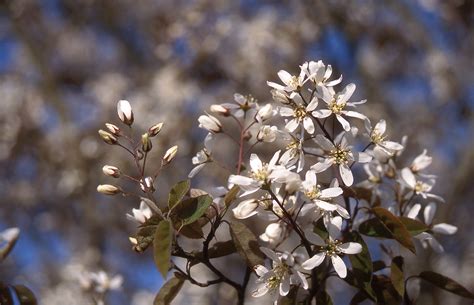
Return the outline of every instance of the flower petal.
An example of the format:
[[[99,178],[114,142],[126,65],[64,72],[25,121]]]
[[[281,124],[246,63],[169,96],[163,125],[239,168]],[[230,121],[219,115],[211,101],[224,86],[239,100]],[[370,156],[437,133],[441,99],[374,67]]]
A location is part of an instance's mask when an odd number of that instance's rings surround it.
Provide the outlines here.
[[[346,254],[357,254],[361,252],[362,251],[362,247],[361,244],[354,242],[349,242],[339,245],[338,247],[340,251]]]
[[[339,170],[343,181],[346,186],[351,186],[353,183],[353,176],[351,170],[348,165],[343,163],[339,165]]]
[[[321,252],[316,254],[309,259],[302,263],[302,268],[306,270],[311,270],[318,266],[324,261],[325,257],[326,256],[324,252]]]
[[[347,276],[347,270],[346,266],[344,262],[340,257],[336,255],[332,255],[331,258],[332,264],[336,272],[339,276],[339,277],[344,278]]]

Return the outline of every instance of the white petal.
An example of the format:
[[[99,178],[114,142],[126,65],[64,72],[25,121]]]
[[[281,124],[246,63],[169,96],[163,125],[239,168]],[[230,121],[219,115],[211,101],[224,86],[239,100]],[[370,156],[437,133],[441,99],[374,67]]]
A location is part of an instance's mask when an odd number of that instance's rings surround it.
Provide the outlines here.
[[[341,230],[342,226],[342,218],[339,216],[338,216],[330,218],[331,217],[326,218],[328,219],[325,223],[325,225],[328,231],[330,238],[334,240],[338,238],[340,235]]]
[[[350,129],[350,123],[340,115],[338,114],[336,114],[336,117],[337,119],[340,123],[345,131],[349,131]]]
[[[285,128],[290,132],[292,132],[296,130],[297,127],[298,129],[299,124],[298,120],[296,118],[291,120],[286,124]]]
[[[408,219],[409,218],[415,219],[419,212],[421,208],[421,204],[417,203],[416,205],[415,203],[409,211],[407,215]]]
[[[415,177],[409,168],[403,168],[401,172],[401,176],[404,181],[407,185],[413,189],[415,189],[414,188],[416,184],[416,179]]]
[[[338,104],[341,103],[346,103],[350,98],[353,94],[356,88],[356,85],[352,83],[350,84],[348,84],[341,93],[338,98]]]
[[[338,214],[344,218],[345,219],[350,219],[350,215],[348,211],[343,207],[338,204],[336,204],[337,208],[336,210]]]
[[[258,205],[259,207],[258,202],[257,203],[254,199],[251,199],[240,202],[237,207],[232,210],[235,218],[240,219],[245,219],[250,217],[258,213],[257,211]]]
[[[321,197],[324,198],[333,198],[338,196],[342,194],[343,192],[343,190],[339,187],[331,187],[333,188],[328,188],[321,191]]]
[[[313,121],[312,120],[310,117],[305,117],[303,120],[303,124],[305,129],[309,134],[313,134],[315,130]]]
[[[362,120],[366,120],[367,118],[366,116],[358,112],[354,111],[342,111],[343,114],[347,116],[357,118]]]
[[[311,111],[315,110],[318,105],[318,100],[315,96],[310,103],[306,106],[306,110],[307,112],[311,112]]]
[[[324,136],[320,134],[319,134],[315,137],[315,141],[323,150],[328,151],[335,149],[335,147],[333,143]]]
[[[306,229],[304,233],[305,236],[308,241],[315,245],[322,246],[323,246],[326,244],[322,238],[311,230],[312,229]]]
[[[339,250],[344,253],[347,254],[357,254],[361,252],[362,251],[362,247],[361,244],[354,242],[347,242],[349,243],[344,243],[338,246]]]
[[[354,153],[354,158],[356,162],[363,163],[367,163],[371,161],[372,160],[372,156],[370,154],[363,152],[356,152],[358,153]]]
[[[332,255],[331,258],[332,264],[336,272],[339,276],[339,277],[344,278],[347,276],[347,269],[344,262],[340,257],[336,255]]]
[[[343,181],[346,186],[351,186],[353,183],[353,176],[351,170],[347,164],[340,164],[339,167],[340,174]]]
[[[305,182],[307,183],[309,187],[315,186],[317,183],[317,179],[316,172],[313,170],[308,170],[306,173],[305,178]]]
[[[329,203],[325,201],[319,200],[315,200],[315,204],[320,208],[326,211],[333,211],[337,210],[337,205]]]
[[[324,252],[322,252],[314,255],[314,256],[302,263],[302,268],[306,270],[311,270],[318,266],[324,261],[325,257],[326,256]]]
[[[252,170],[257,170],[262,168],[262,162],[258,156],[259,155],[253,154],[251,154],[250,159],[250,165]]]
[[[456,233],[457,231],[457,227],[449,224],[444,223],[440,223],[433,226],[432,231],[433,229],[433,232],[446,235],[451,235]]]
[[[319,109],[312,112],[312,115],[317,118],[324,118],[329,117],[332,113],[332,111],[328,109]]]
[[[296,271],[296,273],[299,278],[300,283],[302,284],[302,288],[306,290],[309,287],[308,284],[307,280],[305,276],[302,272],[298,271]]]
[[[284,277],[281,282],[279,288],[279,292],[281,296],[285,296],[289,293],[290,287],[290,281],[289,277]]]
[[[292,108],[286,107],[281,107],[279,112],[281,116],[286,117],[293,116],[294,114],[294,112]]]
[[[273,88],[278,90],[282,90],[282,92],[285,88],[285,86],[283,86],[280,84],[278,84],[274,82],[267,81],[267,85]]]
[[[200,164],[193,168],[188,175],[188,178],[192,178],[201,171],[201,170],[206,164],[207,163],[204,163]]]
[[[398,151],[403,149],[404,147],[400,144],[396,142],[390,141],[383,141],[380,145],[389,150],[393,150]]]
[[[282,82],[286,85],[287,85],[291,82],[292,78],[292,75],[286,71],[284,70],[280,70],[278,73],[278,75]]]
[[[266,284],[261,284],[256,290],[252,292],[252,296],[255,297],[260,297],[266,294],[268,291],[269,290]]]
[[[320,173],[323,172],[329,168],[332,164],[332,163],[329,159],[325,159],[323,162],[319,162],[311,166],[311,169],[315,171],[316,173]]]
[[[254,267],[254,270],[259,277],[261,277],[267,273],[268,273],[268,269],[264,266],[262,265],[258,265]]]
[[[425,223],[427,224],[431,224],[433,219],[436,212],[436,204],[437,203],[431,202],[425,207],[424,211],[424,215]]]
[[[386,129],[386,121],[382,119],[375,125],[374,130],[375,132],[381,135],[383,135],[385,133]]]
[[[229,183],[232,184],[236,184],[242,186],[248,186],[254,184],[255,182],[253,179],[245,176],[237,175],[233,175],[229,176]]]
[[[260,250],[268,257],[273,261],[280,261],[280,259],[276,253],[272,250],[268,248],[264,247],[260,247]]]
[[[430,239],[427,240],[427,241],[433,250],[437,253],[443,253],[444,251],[444,247],[434,238]]]

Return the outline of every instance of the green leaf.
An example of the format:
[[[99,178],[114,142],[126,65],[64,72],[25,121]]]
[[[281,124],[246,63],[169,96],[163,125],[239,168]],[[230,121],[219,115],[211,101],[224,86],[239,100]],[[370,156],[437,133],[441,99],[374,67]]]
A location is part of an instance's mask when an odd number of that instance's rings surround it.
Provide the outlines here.
[[[248,266],[252,268],[257,265],[263,264],[264,260],[264,254],[260,251],[258,242],[255,236],[251,230],[247,226],[241,222],[232,222],[230,225],[230,230],[231,236],[237,250],[237,251],[246,262]]]
[[[182,200],[190,188],[190,179],[182,181],[179,182],[171,188],[169,195],[168,203],[168,207],[171,209]]]
[[[148,219],[140,226],[138,231],[134,237],[137,241],[137,244],[132,248],[136,251],[141,253],[146,250],[153,241],[157,225],[160,223],[163,218],[159,215],[155,214],[150,218]]]
[[[199,239],[203,238],[203,234],[202,227],[199,223],[200,222],[193,222],[193,223],[183,226],[182,226],[177,223],[175,223],[175,229],[179,231],[179,234],[191,239]]]
[[[383,224],[378,218],[372,218],[362,222],[359,226],[359,232],[367,236],[379,238],[384,238],[393,239],[393,235],[390,232]]]
[[[419,277],[436,286],[440,288],[460,296],[470,299],[474,299],[474,294],[469,291],[459,283],[455,281],[450,278],[432,271],[425,271],[420,273]]]
[[[240,188],[236,185],[234,185],[225,196],[224,199],[225,206],[228,207],[231,205],[236,198],[240,190]]]
[[[333,305],[333,302],[330,296],[325,290],[321,289],[317,292],[316,297],[316,304]]]
[[[181,227],[192,223],[196,221],[205,214],[207,210],[210,206],[214,200],[208,195],[203,195],[196,197],[187,199],[183,201],[175,208],[176,212],[176,216],[180,222]]]
[[[171,250],[173,229],[172,225],[169,220],[165,220],[160,222],[156,229],[153,242],[154,250],[154,259],[155,263],[163,278],[165,278],[170,268],[171,262]]]
[[[402,296],[403,298],[405,291],[405,282],[403,270],[404,259],[400,256],[399,256],[392,258],[391,270],[391,274],[390,276],[393,286],[401,298]]]
[[[372,279],[373,267],[372,260],[367,245],[361,236],[356,232],[350,232],[349,239],[362,245],[362,251],[357,254],[348,256],[352,266],[352,270],[351,274],[353,278],[349,279],[354,283],[350,284],[364,291],[371,300],[376,301],[376,296],[372,289],[371,284]]]
[[[427,231],[429,230],[429,227],[423,223],[417,220],[406,217],[399,217],[400,220],[405,226],[412,236],[414,236]]]
[[[156,296],[154,300],[153,305],[169,305],[177,295],[184,283],[184,279],[175,277],[173,277],[164,284]]]
[[[15,291],[17,295],[20,305],[36,305],[38,304],[35,296],[31,290],[27,287],[23,285],[17,285],[12,287]]]
[[[377,305],[400,305],[402,298],[398,294],[398,293],[393,286],[391,280],[387,276],[383,275],[373,275],[372,287],[377,296]]]
[[[389,230],[393,237],[395,239],[403,246],[411,251],[411,252],[416,253],[416,249],[411,236],[409,232],[403,223],[394,215],[390,212],[384,208],[380,207],[376,207],[372,209],[372,210],[379,220],[381,220],[385,227]]]

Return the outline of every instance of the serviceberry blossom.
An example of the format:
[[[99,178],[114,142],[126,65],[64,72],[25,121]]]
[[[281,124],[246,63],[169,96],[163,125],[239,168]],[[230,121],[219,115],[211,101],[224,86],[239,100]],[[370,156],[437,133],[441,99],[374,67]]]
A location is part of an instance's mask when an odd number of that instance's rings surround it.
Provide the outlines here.
[[[257,154],[252,154],[250,158],[250,168],[249,177],[241,175],[231,175],[229,178],[229,183],[237,185],[241,187],[246,193],[242,196],[250,194],[257,191],[264,185],[270,183],[274,179],[281,178],[281,174],[284,174],[284,172],[275,170],[282,167],[281,165],[276,165],[280,155],[280,151],[277,151],[273,156],[269,163],[263,163],[260,159]]]
[[[147,219],[148,219],[152,216],[152,212],[150,208],[146,203],[144,200],[142,200],[138,209],[132,209],[132,214],[126,214],[126,217],[131,220],[135,221],[141,224],[145,223]]]
[[[214,133],[218,133],[222,131],[222,125],[220,121],[215,117],[211,115],[207,114],[208,115],[202,115],[198,118],[199,124],[200,122],[199,127],[205,129],[210,132]]]
[[[332,142],[324,136],[319,133],[316,137],[316,141],[324,151],[324,160],[317,163],[310,167],[317,173],[323,172],[333,165],[337,166],[342,180],[346,186],[352,186],[354,179],[351,169],[352,163],[366,163],[371,161],[372,157],[368,154],[364,152],[353,152],[351,147],[348,142],[343,131],[335,138],[334,142]]]
[[[312,112],[312,116],[319,118],[326,118],[333,114],[335,115],[337,119],[344,129],[344,130],[349,131],[351,127],[350,123],[342,115],[352,117],[364,120],[368,119],[366,116],[358,112],[351,110],[346,110],[346,107],[354,107],[367,101],[363,100],[358,102],[348,102],[355,90],[356,86],[355,84],[348,84],[344,89],[344,90],[338,93],[335,92],[332,87],[319,86],[317,91],[316,96],[321,99],[326,103],[327,109],[318,109]]]
[[[315,85],[320,86],[332,87],[338,84],[342,81],[342,74],[337,80],[328,81],[332,74],[332,68],[331,64],[326,67],[324,63],[320,60],[316,62],[314,61],[306,62],[301,66],[301,70],[304,71],[310,81],[314,83]]]
[[[435,252],[440,253],[444,253],[444,248],[437,240],[434,236],[434,234],[447,235],[454,235],[457,231],[457,227],[450,224],[445,223],[433,224],[433,219],[436,212],[437,207],[435,202],[430,202],[424,209],[423,214],[424,218],[424,222],[430,227],[430,232],[422,232],[414,237],[421,241],[424,248],[431,247]],[[419,212],[421,208],[421,204],[415,204],[410,210],[407,217],[415,219]]]
[[[435,184],[436,180],[431,176],[428,178],[419,177],[417,178],[410,168],[405,168],[401,170],[401,180],[407,188],[413,192],[413,194],[420,195],[425,199],[430,198],[438,200],[444,203],[444,199],[441,197],[430,192]]]
[[[295,76],[284,70],[279,70],[278,75],[280,79],[284,84],[284,86],[273,82],[267,81],[267,85],[277,90],[287,92],[299,91],[300,89],[308,79],[304,70],[302,69],[301,68],[299,75],[300,76]]]
[[[195,166],[188,175],[189,178],[193,178],[196,174],[198,174],[205,165],[211,162],[212,162],[212,150],[214,143],[214,137],[213,133],[209,132],[204,141],[204,148],[200,151],[192,158],[192,162]]]
[[[238,118],[242,118],[247,112],[251,110],[255,110],[256,106],[257,106],[255,98],[249,95],[247,96],[238,93],[234,93],[234,103],[224,103],[220,105],[229,110],[231,114]]]
[[[302,263],[302,269],[311,270],[320,265],[326,257],[329,257],[334,268],[339,277],[344,278],[347,276],[347,268],[341,257],[344,254],[357,254],[362,251],[362,247],[359,243],[351,242],[342,243],[334,237],[341,228],[342,220],[339,216],[335,218],[339,219],[332,224],[336,230],[329,230],[329,238],[326,243],[321,237],[308,229],[305,233],[306,238],[313,244],[319,247],[318,252],[306,261]]]
[[[257,282],[257,289],[252,294],[253,297],[260,297],[269,294],[271,297],[272,303],[276,305],[280,297],[288,295],[291,285],[301,285],[303,289],[308,289],[308,283],[303,273],[298,270],[298,267],[295,262],[295,257],[291,254],[287,252],[279,253],[278,254],[269,248],[261,247],[260,249],[271,261],[271,267],[270,269],[262,265],[255,266],[254,269],[258,277]]]
[[[281,116],[286,117],[293,117],[286,124],[285,128],[290,132],[295,131],[302,124],[304,128],[310,135],[314,133],[315,129],[313,121],[311,117],[311,112],[317,107],[318,103],[317,98],[313,98],[309,104],[305,105],[301,96],[297,93],[293,92],[290,96],[290,99],[293,101],[290,105],[290,107],[281,107],[279,112]]]
[[[372,128],[369,120],[365,120],[365,127],[370,139],[372,143],[376,145],[389,155],[393,155],[397,151],[403,150],[403,146],[397,142],[386,140],[386,136],[384,135],[386,131],[386,121],[382,119]]]

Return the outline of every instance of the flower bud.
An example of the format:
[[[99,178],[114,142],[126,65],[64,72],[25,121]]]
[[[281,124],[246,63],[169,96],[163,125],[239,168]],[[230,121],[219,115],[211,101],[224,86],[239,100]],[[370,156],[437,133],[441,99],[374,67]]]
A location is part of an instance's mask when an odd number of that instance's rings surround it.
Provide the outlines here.
[[[217,104],[213,104],[212,106],[211,104],[210,110],[211,112],[225,116],[228,116],[229,114],[229,109],[228,109],[221,105]]]
[[[121,132],[120,128],[113,124],[109,123],[105,123],[106,128],[108,129],[110,133],[117,137],[120,136],[120,130]]]
[[[153,192],[155,191],[153,178],[151,177],[146,177],[140,181],[140,186],[143,192]]]
[[[163,157],[163,163],[166,164],[170,163],[175,157],[177,153],[178,149],[178,146],[176,145],[168,149]]]
[[[106,165],[104,166],[103,166],[102,170],[104,174],[104,175],[116,178],[120,177],[121,173],[119,169],[117,167],[113,166]]]
[[[108,132],[101,129],[98,132],[103,141],[108,144],[113,145],[117,143],[117,139],[115,136]]]
[[[149,152],[152,148],[152,143],[148,133],[144,133],[146,134],[143,134],[141,139],[142,143],[142,150],[145,152]]]
[[[156,136],[161,130],[163,126],[163,123],[161,122],[159,123],[158,123],[149,128],[148,133],[149,136],[152,137]]]
[[[97,190],[100,193],[107,195],[115,195],[121,193],[122,191],[120,188],[113,185],[107,184],[103,184],[105,185],[98,185]]]
[[[120,100],[117,104],[117,112],[120,120],[125,124],[130,126],[134,122],[134,118],[131,106],[129,102],[125,100]]]
[[[222,126],[219,120],[213,116],[209,115],[202,115],[198,118],[199,124],[200,122],[199,127],[207,130],[214,133],[218,133],[222,131]]]
[[[259,122],[267,120],[271,118],[273,114],[273,108],[271,104],[266,104],[266,105],[259,109],[257,113],[257,120],[261,121]]]
[[[259,206],[258,202],[254,199],[251,199],[240,202],[238,206],[232,210],[235,218],[240,219],[245,219],[250,217],[258,213],[257,210],[258,206]]]

